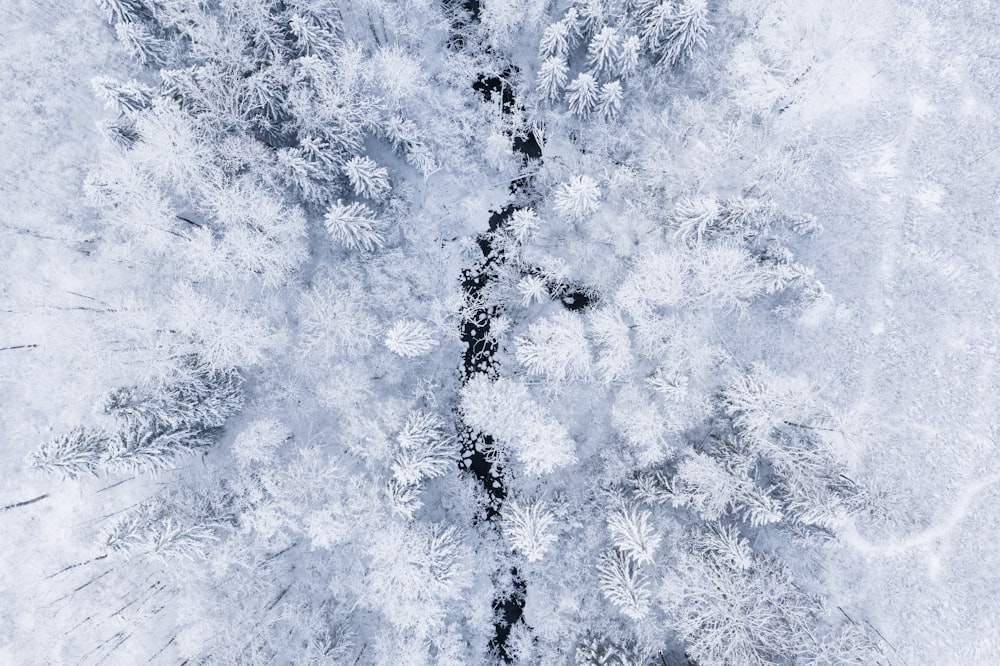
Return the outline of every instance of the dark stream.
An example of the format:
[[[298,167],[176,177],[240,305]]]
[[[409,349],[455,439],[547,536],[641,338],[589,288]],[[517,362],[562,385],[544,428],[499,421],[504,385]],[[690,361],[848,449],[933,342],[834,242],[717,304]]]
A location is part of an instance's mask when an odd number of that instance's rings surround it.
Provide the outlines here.
[[[506,495],[503,466],[491,463],[485,452],[493,448],[493,438],[461,424],[462,468],[475,476],[490,497],[485,519],[493,522],[497,517]],[[461,339],[465,345],[463,364],[463,379],[467,380],[479,373],[495,376],[494,356],[498,345],[490,336],[491,322],[499,313],[494,306],[476,310],[470,320],[463,324]],[[513,203],[497,211],[491,211],[488,231],[476,238],[483,257],[462,273],[462,286],[473,302],[495,276],[495,267],[505,260],[504,254],[492,246],[489,233],[502,229],[513,214],[525,206]],[[493,606],[496,615],[495,630],[490,646],[504,662],[512,662],[506,643],[513,626],[522,621],[526,586],[515,567],[510,572],[513,583],[510,596],[494,598]],[[488,102],[500,103],[503,114],[512,114],[518,107],[511,86],[504,81],[515,71],[511,65],[499,76],[480,75],[472,87]],[[533,132],[512,135],[513,150],[521,156],[524,173],[530,173],[529,164],[542,159],[542,148]],[[590,298],[583,291],[564,284],[548,284],[550,293],[568,309],[579,310],[590,304]],[[479,0],[465,0],[461,6],[467,18],[456,21],[450,47],[458,49],[464,46],[463,28],[479,19]],[[525,175],[511,183],[510,192],[515,202],[525,202],[532,196],[532,175]]]

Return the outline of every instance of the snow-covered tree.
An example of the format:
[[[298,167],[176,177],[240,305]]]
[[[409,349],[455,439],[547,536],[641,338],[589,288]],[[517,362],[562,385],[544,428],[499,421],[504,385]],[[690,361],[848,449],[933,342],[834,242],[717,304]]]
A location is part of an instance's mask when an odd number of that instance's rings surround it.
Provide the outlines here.
[[[713,29],[708,20],[708,4],[706,0],[681,0],[675,4],[674,0],[664,0],[654,5],[645,13],[642,35],[647,46],[669,64],[673,65],[691,57],[696,50],[705,46],[707,36]]]
[[[543,99],[554,101],[560,97],[567,81],[568,66],[564,58],[557,56],[551,56],[541,63],[537,76],[537,86],[541,90]]]
[[[197,358],[191,357],[177,371],[177,376],[164,382],[140,386],[127,386],[116,389],[103,396],[99,405],[100,411],[114,418],[121,425],[147,425],[158,428],[174,428],[186,425],[198,425],[210,428],[222,426],[228,417],[240,409],[243,404],[242,380],[237,372],[213,370],[200,365]]]
[[[277,449],[292,439],[293,435],[289,428],[276,419],[272,418],[264,418],[253,421],[238,434],[232,445],[234,455],[245,464],[268,464],[274,461]]]
[[[601,191],[597,182],[588,175],[578,175],[570,178],[568,182],[562,184],[556,189],[554,199],[556,210],[563,216],[571,220],[580,220],[594,213],[599,207],[601,199]]]
[[[515,501],[505,502],[503,509],[503,518],[504,532],[513,549],[523,554],[530,563],[541,560],[557,538],[553,531],[556,517],[544,502],[538,501],[522,504]]]
[[[619,81],[613,81],[602,84],[596,108],[596,111],[599,117],[605,120],[609,120],[614,118],[619,113],[623,98],[623,90]]]
[[[102,465],[110,443],[109,435],[100,429],[79,426],[54,438],[31,452],[27,460],[28,465],[41,471],[52,474],[56,473],[71,479],[90,474],[96,474]]]
[[[519,382],[509,379],[490,380],[482,376],[476,376],[462,389],[461,408],[464,419],[467,424],[493,437],[500,443],[511,448],[514,455],[525,467],[529,474],[545,474],[576,461],[575,445],[568,432],[553,416],[550,412],[532,398],[526,386]]]
[[[571,112],[578,116],[585,118],[593,111],[600,97],[600,90],[596,79],[590,73],[582,72],[566,86],[566,102]]]
[[[406,319],[397,321],[387,332],[383,343],[394,353],[404,357],[415,357],[422,356],[430,352],[439,342],[434,338],[432,329],[426,324],[419,321]]]
[[[324,217],[324,223],[327,230],[335,241],[350,249],[358,249],[370,252],[379,249],[384,243],[383,237],[377,228],[377,223],[374,212],[363,203],[355,202],[346,205],[340,200],[330,206]]]
[[[745,540],[730,527],[717,525],[698,532],[690,541],[691,553],[683,556],[675,573],[669,575],[661,597],[689,654],[701,664],[709,665],[773,663],[795,657],[799,645],[807,639],[812,617],[818,609],[813,600],[800,590],[787,567],[774,557],[752,555]]]
[[[608,527],[612,542],[617,550],[627,556],[638,564],[654,562],[654,554],[660,542],[660,538],[649,524],[652,514],[636,507],[622,503],[610,512],[608,519]]]
[[[544,29],[539,46],[539,55],[548,61],[554,58],[563,59],[566,57],[568,51],[570,39],[570,26],[564,21],[559,21],[549,25]]]
[[[218,435],[210,430],[189,428],[173,430],[146,429],[142,426],[134,427],[125,426],[110,442],[103,464],[111,470],[136,474],[170,468],[175,465],[178,458],[204,451],[214,445]]]
[[[381,201],[390,189],[388,171],[366,156],[355,156],[345,163],[343,169],[356,195],[375,201]]]
[[[524,335],[515,340],[517,346],[516,353],[517,359],[532,374],[542,375],[553,381],[563,381],[569,379],[579,379],[589,376],[592,364],[591,352],[583,319],[579,316],[569,312],[560,312],[534,323]]]
[[[614,27],[604,27],[592,38],[588,48],[588,63],[596,74],[612,72],[618,57],[619,44],[620,38]]]
[[[620,551],[613,549],[601,555],[597,567],[600,577],[601,590],[606,599],[613,603],[622,613],[635,620],[640,620],[648,613],[652,595],[647,578],[641,574],[638,563]]]
[[[441,476],[454,467],[457,456],[457,447],[454,439],[443,432],[443,422],[437,415],[418,409],[409,415],[396,439],[400,447],[395,456],[392,465],[393,478],[400,484],[409,485],[416,484],[425,479]]]

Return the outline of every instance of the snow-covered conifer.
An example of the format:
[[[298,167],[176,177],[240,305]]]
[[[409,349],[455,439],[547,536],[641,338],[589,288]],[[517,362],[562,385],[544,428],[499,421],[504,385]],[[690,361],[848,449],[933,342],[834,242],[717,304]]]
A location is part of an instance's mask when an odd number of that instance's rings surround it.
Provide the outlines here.
[[[148,108],[151,106],[154,91],[147,86],[136,81],[120,82],[112,78],[100,76],[91,80],[91,84],[97,96],[104,102],[106,107],[119,114],[131,115]]]
[[[639,564],[654,562],[654,554],[660,542],[660,537],[648,523],[652,516],[650,512],[628,505],[623,502],[612,510],[608,517],[608,527],[612,542],[618,551],[622,552]]]
[[[552,56],[543,61],[539,68],[537,76],[537,84],[545,100],[553,101],[559,98],[566,84],[568,68],[565,58],[558,56]]]
[[[566,101],[571,112],[585,119],[593,110],[598,101],[600,93],[597,81],[589,72],[581,72],[566,88]]]
[[[436,436],[421,443],[400,449],[396,454],[392,466],[393,477],[401,484],[416,484],[425,479],[441,476],[454,467],[458,452],[453,438],[437,434]]]
[[[407,319],[397,321],[389,330],[384,339],[384,343],[392,352],[404,357],[415,357],[425,355],[439,343],[434,338],[431,328],[422,322]]]
[[[675,205],[673,222],[676,227],[675,235],[680,239],[701,241],[717,221],[720,214],[720,208],[716,199],[703,196],[681,198]]]
[[[108,434],[98,429],[79,426],[54,438],[29,454],[27,461],[29,466],[47,473],[56,473],[71,479],[90,474],[96,475],[108,450],[110,439]]]
[[[142,0],[95,0],[98,7],[106,14],[108,22],[112,24],[127,23],[136,23],[151,19],[152,14],[148,5]]]
[[[671,66],[691,57],[695,50],[705,46],[707,36],[713,29],[708,20],[708,6],[706,0],[681,0],[675,4],[674,0],[662,0],[644,12],[643,39],[648,48],[658,55]]]
[[[535,303],[541,303],[546,301],[549,297],[547,286],[544,279],[535,275],[527,275],[520,280],[517,285],[518,292],[521,294],[521,305],[527,307]]]
[[[569,43],[569,35],[570,29],[566,22],[562,21],[558,21],[547,26],[543,32],[539,47],[539,55],[547,62],[553,59],[557,59],[564,62],[567,55]]]
[[[102,412],[114,418],[121,426],[136,430],[147,429],[160,431],[195,426],[206,428],[220,428],[230,416],[243,406],[242,380],[235,371],[207,370],[198,366],[196,360],[191,360],[191,367],[180,368],[178,378],[158,385],[121,387],[110,392],[102,398],[99,408]]]
[[[136,143],[141,138],[134,122],[123,116],[119,116],[117,119],[101,122],[99,127],[104,136],[114,145],[120,149],[127,150],[133,147]]]
[[[530,563],[542,559],[556,539],[556,535],[551,532],[556,518],[543,501],[538,501],[526,504],[510,501],[503,505],[503,521],[505,534],[513,549],[522,553]]]
[[[390,188],[388,176],[388,171],[366,156],[355,156],[345,163],[343,169],[356,195],[379,202],[388,192]]]
[[[642,50],[642,46],[640,38],[635,35],[631,35],[622,40],[616,63],[615,73],[623,78],[627,78],[633,75],[637,71]]]
[[[580,220],[595,212],[599,208],[601,197],[601,191],[597,182],[588,175],[578,175],[570,178],[568,182],[564,183],[557,188],[555,194],[555,209],[562,215],[571,220]]]
[[[602,84],[596,108],[596,111],[600,118],[607,120],[613,119],[619,112],[623,98],[623,90],[620,82],[616,80]]]
[[[208,430],[184,429],[161,431],[125,428],[111,440],[106,457],[102,462],[107,468],[115,471],[133,473],[144,473],[169,468],[175,465],[178,458],[208,449],[216,442],[215,434]]]
[[[522,243],[529,239],[540,227],[540,221],[536,213],[530,209],[521,209],[514,212],[511,216],[508,222],[508,230],[518,241]]]
[[[154,35],[145,24],[136,22],[122,22],[116,24],[115,29],[117,38],[126,48],[139,65],[146,67],[162,65],[166,62],[164,52],[166,47],[164,41]]]
[[[613,549],[601,555],[597,567],[600,577],[600,585],[603,595],[623,613],[634,620],[641,620],[648,612],[652,596],[647,579],[640,572],[637,563],[620,551]]]
[[[302,148],[286,148],[277,151],[276,155],[281,179],[304,199],[309,202],[322,203],[329,201],[328,190],[330,186],[329,177],[321,165],[316,164]]]
[[[216,503],[219,499],[195,489],[180,489],[169,493],[159,495],[130,508],[116,516],[101,533],[100,541],[109,550],[128,559],[141,555],[150,555],[162,561],[177,559],[199,559],[205,556],[210,545],[219,540],[219,529],[233,523],[224,508]]]
[[[384,241],[376,226],[376,221],[374,212],[364,204],[355,202],[345,205],[339,200],[330,206],[324,217],[324,223],[327,230],[335,241],[350,249],[358,249],[368,251],[373,251],[381,247]]]
[[[605,27],[592,38],[588,48],[588,63],[595,74],[609,73],[613,71],[618,57],[619,42],[620,38],[617,31],[612,27]]]
[[[339,43],[332,24],[324,25],[312,16],[306,16],[297,13],[291,15],[288,20],[288,27],[295,40],[298,51],[303,55],[333,56]]]
[[[662,58],[672,65],[691,57],[696,49],[705,48],[707,35],[714,29],[708,22],[708,5],[707,0],[680,0],[670,22],[669,29],[665,36],[665,43],[659,44],[663,50]]]

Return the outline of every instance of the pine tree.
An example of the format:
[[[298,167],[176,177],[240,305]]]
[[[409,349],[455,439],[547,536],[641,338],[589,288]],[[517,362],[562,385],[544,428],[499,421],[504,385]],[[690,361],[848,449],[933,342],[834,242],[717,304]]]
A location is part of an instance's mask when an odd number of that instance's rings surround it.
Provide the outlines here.
[[[433,478],[444,475],[448,470],[454,468],[458,453],[454,439],[446,437],[441,437],[430,440],[425,443],[401,449],[397,452],[391,467],[394,479],[400,483],[412,485],[420,482],[425,479]]]
[[[605,83],[601,86],[600,94],[597,102],[596,111],[600,118],[604,120],[609,120],[614,118],[618,113],[620,109],[623,97],[623,91],[620,83],[618,80]]]
[[[329,208],[324,217],[325,227],[334,240],[350,249],[358,249],[370,252],[379,249],[385,242],[376,227],[376,221],[374,212],[364,204],[355,202],[345,205],[339,200]]]
[[[120,22],[115,25],[116,36],[140,66],[147,67],[155,67],[164,65],[166,61],[165,51],[167,46],[164,41],[154,35],[145,24],[136,22]]]
[[[596,79],[590,73],[582,72],[566,87],[566,100],[570,110],[574,114],[585,118],[592,112],[599,98],[599,89]]]
[[[338,44],[338,39],[335,32],[335,27],[328,23],[324,25],[312,16],[305,16],[294,12],[288,19],[288,29],[294,37],[298,53],[304,56],[320,56],[331,57],[335,54]]]
[[[101,543],[111,551],[128,559],[141,555],[150,555],[162,561],[177,559],[200,559],[206,556],[210,545],[218,540],[220,529],[232,525],[232,519],[218,502],[226,500],[224,496],[206,495],[195,489],[184,489],[168,494],[162,494],[145,501],[118,515],[101,533]]]
[[[540,66],[537,76],[537,86],[541,90],[543,98],[548,101],[553,101],[559,98],[566,84],[568,68],[565,58],[558,56],[553,56],[544,60]]]
[[[560,21],[551,24],[544,29],[539,46],[539,56],[547,62],[556,59],[565,62],[568,53],[570,28],[565,21]]]
[[[216,434],[209,430],[193,429],[183,429],[162,431],[137,429],[123,429],[112,439],[102,464],[111,470],[136,474],[171,468],[178,458],[211,448],[217,440]]]
[[[542,303],[549,299],[549,294],[545,280],[538,276],[532,275],[527,275],[520,280],[517,285],[517,289],[521,296],[521,306],[528,307],[535,303]]]
[[[103,122],[99,124],[99,128],[106,138],[114,145],[122,150],[130,150],[141,138],[134,122],[123,116],[119,116],[117,119]]]
[[[381,201],[390,189],[387,170],[365,156],[355,156],[344,165],[343,169],[356,195],[376,201]]]
[[[572,176],[569,181],[558,187],[555,193],[555,209],[562,215],[571,220],[580,220],[592,214],[599,208],[601,196],[600,188],[594,179],[586,175]]]
[[[308,202],[323,204],[329,202],[330,177],[321,164],[316,164],[302,148],[284,148],[276,152],[276,161],[281,179],[289,186],[293,188],[302,198]]]
[[[673,220],[673,224],[677,227],[675,236],[681,239],[702,241],[709,231],[715,226],[720,215],[720,208],[718,202],[714,198],[702,196],[681,198],[675,205]]]
[[[640,574],[637,563],[620,551],[613,549],[601,555],[597,567],[600,577],[600,585],[603,595],[629,617],[635,620],[640,620],[648,613],[651,596],[647,580]]]
[[[112,24],[127,23],[137,23],[152,19],[153,15],[146,2],[142,0],[95,0],[98,7],[106,14],[108,22]]]
[[[588,63],[594,73],[599,75],[611,73],[614,69],[617,61],[619,48],[619,34],[613,27],[605,27],[592,38],[588,48]]]
[[[199,367],[197,359],[189,359],[175,380],[156,385],[121,387],[104,396],[99,406],[102,412],[114,418],[122,428],[135,431],[143,429],[161,431],[186,427],[215,428],[221,427],[231,415],[238,411],[243,405],[242,381],[235,371],[208,370]]]
[[[642,47],[641,41],[639,37],[635,35],[630,35],[622,41],[616,64],[615,74],[623,78],[627,78],[633,75],[637,71]]]
[[[398,320],[389,330],[384,339],[384,343],[392,352],[404,357],[415,357],[424,355],[431,351],[438,343],[433,337],[431,329],[424,323],[413,320]]]
[[[503,506],[503,517],[504,531],[513,549],[523,554],[529,562],[541,560],[557,538],[551,531],[555,521],[555,516],[543,502],[535,502],[524,505],[515,501],[508,501]]]
[[[706,0],[682,0],[675,6],[672,0],[663,0],[647,16],[643,31],[643,37],[650,49],[660,54],[661,58],[669,64],[674,65],[692,56],[695,50],[705,46],[707,35],[714,29],[708,22],[708,8]]]
[[[654,559],[654,554],[660,542],[660,538],[649,524],[649,519],[653,516],[650,512],[622,503],[608,515],[608,526],[612,542],[617,550],[626,555],[638,564],[652,563]]]
[[[41,446],[30,454],[27,459],[27,465],[50,474],[59,473],[65,478],[73,479],[86,475],[96,475],[101,467],[110,443],[110,436],[102,430],[79,426],[66,433],[58,436]]]
[[[91,80],[91,84],[98,98],[104,102],[106,107],[121,115],[133,115],[151,107],[154,90],[136,81],[121,82],[108,77],[96,77]]]
[[[536,213],[530,209],[521,209],[514,212],[511,216],[508,222],[508,230],[515,238],[518,242],[523,243],[530,238],[540,227],[540,221]]]

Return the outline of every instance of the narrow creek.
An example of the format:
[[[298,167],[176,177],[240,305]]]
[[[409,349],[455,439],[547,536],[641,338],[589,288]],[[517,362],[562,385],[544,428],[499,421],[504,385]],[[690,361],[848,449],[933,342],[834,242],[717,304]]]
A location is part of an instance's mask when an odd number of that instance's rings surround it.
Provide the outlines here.
[[[506,259],[501,251],[492,247],[489,234],[503,228],[514,213],[525,208],[531,197],[533,181],[531,163],[539,164],[542,158],[542,148],[534,133],[526,131],[511,135],[513,151],[520,155],[525,175],[511,182],[509,189],[513,202],[498,211],[490,211],[489,230],[476,238],[483,257],[462,272],[462,287],[474,304],[495,275],[495,268]],[[461,427],[461,468],[475,476],[490,498],[485,520],[492,522],[496,520],[506,496],[506,491],[503,467],[490,461],[487,455],[494,443],[491,436],[471,429],[463,423]],[[498,347],[491,333],[491,324],[499,313],[496,306],[478,308],[462,326],[461,338],[465,346],[463,362],[463,382],[478,374],[495,375],[494,355]],[[510,571],[512,583],[511,595],[494,598],[495,631],[489,645],[504,662],[512,662],[506,643],[513,627],[521,621],[526,598],[526,585],[515,566]],[[512,89],[504,80],[517,71],[510,65],[500,76],[480,75],[472,87],[488,102],[500,105],[504,115],[513,114],[518,108]],[[590,304],[590,296],[583,291],[567,284],[548,284],[549,293],[569,310],[579,310]],[[458,0],[469,19],[453,26],[452,48],[464,48],[463,28],[479,20],[479,0]]]
[[[474,431],[463,424],[462,441],[462,467],[473,474],[487,492],[490,502],[486,516],[488,522],[496,519],[506,495],[503,468],[490,462],[486,454],[493,446],[492,436]],[[495,370],[493,357],[498,345],[491,335],[491,322],[498,313],[496,306],[478,309],[470,319],[464,323],[461,337],[465,346],[463,362],[464,381],[480,373],[493,374]],[[493,606],[496,614],[495,631],[489,646],[506,662],[512,661],[506,646],[511,629],[521,620],[525,601],[526,586],[515,567],[510,572],[513,583],[513,590],[510,596],[494,599]],[[483,258],[462,273],[462,286],[472,302],[476,302],[483,290],[494,277],[491,270],[505,258],[491,246],[488,234],[483,233],[477,239]],[[495,95],[502,95],[504,112],[509,113],[513,109],[507,105],[510,89],[498,78],[481,77],[474,87],[490,102]],[[515,139],[515,149],[526,163],[529,158],[536,159],[541,158],[541,149],[533,135],[529,135],[529,140]],[[518,208],[512,204],[499,211],[493,211],[489,221],[490,232],[502,228]],[[519,181],[511,185],[511,194],[527,184]]]
[[[461,423],[461,467],[475,476],[490,498],[485,520],[496,521],[506,494],[503,468],[488,459],[487,452],[493,448],[493,439],[488,435],[474,430]],[[498,313],[496,307],[485,307],[476,310],[470,318],[462,324],[461,338],[465,346],[463,357],[463,382],[478,374],[495,374],[494,358],[498,345],[491,335],[491,323]],[[513,582],[511,595],[494,598],[493,605],[495,616],[494,633],[489,647],[505,662],[511,662],[512,658],[507,648],[507,641],[513,627],[522,620],[526,587],[516,568],[512,567],[510,575]],[[487,232],[476,238],[483,257],[462,273],[462,287],[474,303],[494,277],[493,270],[504,258],[492,246]],[[516,104],[511,88],[500,78],[480,75],[473,87],[488,102],[500,102],[504,114],[512,113]],[[514,137],[513,147],[526,166],[529,159],[540,159],[543,151],[532,133],[526,138]],[[452,48],[464,48],[462,29],[468,24],[479,20],[479,0],[463,0],[461,7],[469,17],[467,23],[456,24],[453,31]],[[512,204],[499,211],[491,211],[489,231],[500,230],[518,208]],[[528,188],[527,177],[510,185],[511,195]]]

